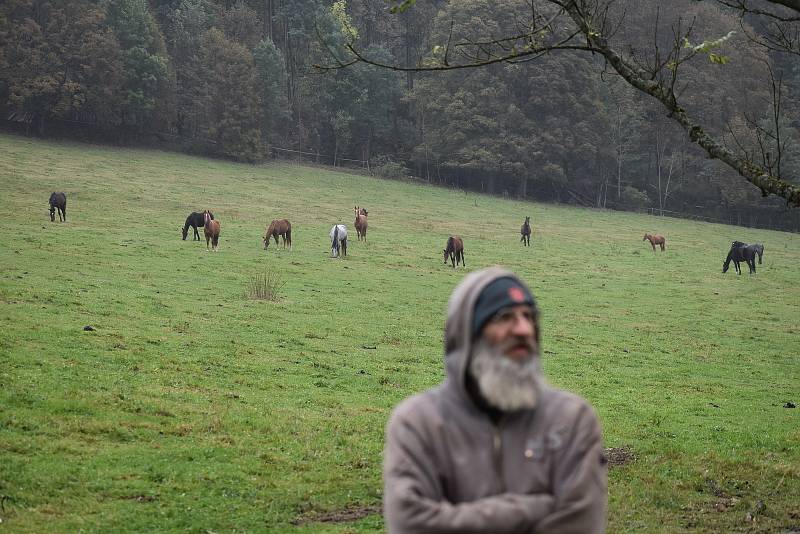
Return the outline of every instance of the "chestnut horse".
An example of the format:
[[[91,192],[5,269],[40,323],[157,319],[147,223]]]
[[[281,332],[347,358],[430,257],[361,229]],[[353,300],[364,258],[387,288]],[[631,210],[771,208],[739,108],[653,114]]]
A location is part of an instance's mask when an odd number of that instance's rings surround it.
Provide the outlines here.
[[[521,235],[521,242],[523,242],[525,246],[530,246],[531,227],[530,224],[530,217],[526,215],[525,220],[522,226],[520,231]]]
[[[358,205],[354,209],[355,218],[354,225],[356,229],[358,238],[359,240],[363,239],[366,243],[366,237],[368,224],[367,217],[367,210],[363,208],[359,209]]]
[[[277,220],[272,220],[263,238],[264,248],[266,251],[270,242],[270,237],[274,238],[277,248],[278,244],[278,237],[281,236],[283,240],[283,248],[285,249],[288,243],[290,251],[292,247],[291,228],[290,220],[284,219],[275,219]]]
[[[661,251],[665,251],[665,238],[660,235],[652,235],[646,233],[643,238],[643,240],[649,240],[654,251],[654,253],[656,249],[656,245],[660,245]]]
[[[203,212],[204,222],[204,233],[207,243],[207,251],[210,240],[213,251],[218,251],[218,242],[220,231],[220,224],[218,220],[211,219],[210,211],[206,210]]]
[[[454,269],[459,262],[465,267],[466,266],[465,261],[463,240],[458,236],[449,236],[446,247],[443,251],[444,253],[444,263],[446,264],[449,258],[452,263]]]
[[[49,199],[51,223],[55,221],[55,210],[58,209],[59,220],[65,222],[66,220],[66,195],[62,192],[53,192]]]

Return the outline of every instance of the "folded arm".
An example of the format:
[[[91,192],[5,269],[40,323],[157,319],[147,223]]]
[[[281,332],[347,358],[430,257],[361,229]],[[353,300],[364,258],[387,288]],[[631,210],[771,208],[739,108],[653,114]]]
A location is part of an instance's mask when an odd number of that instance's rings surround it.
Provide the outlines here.
[[[401,415],[394,414],[387,427],[386,444],[384,455],[384,504],[388,530],[392,533],[474,533],[483,532],[504,533],[531,532],[539,520],[553,511],[553,497],[546,494],[525,495],[505,493],[467,502],[455,504],[448,502],[445,498],[429,439],[422,429],[413,426]]]

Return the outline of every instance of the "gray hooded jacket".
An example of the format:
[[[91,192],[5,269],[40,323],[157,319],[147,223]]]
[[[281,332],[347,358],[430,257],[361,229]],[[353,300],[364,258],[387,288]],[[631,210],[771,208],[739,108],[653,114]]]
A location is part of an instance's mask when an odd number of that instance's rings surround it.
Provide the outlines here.
[[[496,423],[473,402],[466,388],[466,375],[472,347],[471,323],[475,301],[484,287],[497,278],[508,276],[519,279],[508,271],[496,267],[472,273],[456,288],[450,300],[445,331],[446,381],[438,387],[405,400],[394,411],[387,426],[384,456],[384,510],[387,527],[390,533],[592,533],[605,531],[607,502],[607,467],[603,453],[600,424],[596,413],[585,400],[573,394],[543,386],[536,408],[506,414]]]

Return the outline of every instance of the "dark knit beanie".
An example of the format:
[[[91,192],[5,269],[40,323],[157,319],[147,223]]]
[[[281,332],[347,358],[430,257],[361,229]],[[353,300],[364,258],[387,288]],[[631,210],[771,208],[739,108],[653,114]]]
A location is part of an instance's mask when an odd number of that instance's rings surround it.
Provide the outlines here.
[[[476,300],[472,323],[472,336],[477,336],[485,325],[496,313],[505,308],[518,305],[526,305],[535,306],[535,301],[532,294],[526,286],[515,279],[510,277],[501,277],[488,284],[482,291]]]

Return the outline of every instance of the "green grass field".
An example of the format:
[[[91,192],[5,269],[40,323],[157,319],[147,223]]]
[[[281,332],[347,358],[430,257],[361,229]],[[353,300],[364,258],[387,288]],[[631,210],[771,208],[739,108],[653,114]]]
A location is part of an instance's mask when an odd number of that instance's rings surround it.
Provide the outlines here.
[[[383,429],[391,408],[399,401],[442,380],[442,330],[448,295],[467,271],[501,263],[530,283],[543,311],[543,365],[550,382],[585,396],[600,413],[607,447],[624,448],[628,462],[610,469],[609,532],[742,531],[779,532],[800,526],[800,410],[783,407],[800,401],[800,235],[688,221],[513,201],[290,164],[248,166],[167,153],[50,142],[0,135],[0,518],[8,532],[378,532],[384,530],[380,512]],[[179,228],[190,211],[210,208],[221,223],[220,252],[206,253],[205,242],[181,241]],[[720,273],[731,240],[765,242],[764,262],[755,276]],[[245,295],[253,276],[279,272],[285,282],[278,302],[252,300]],[[260,240],[270,219],[292,220],[294,250],[264,249]],[[352,234],[346,260],[330,259],[328,232],[334,222],[346,223]],[[467,270],[442,265],[442,249],[449,234],[464,236]],[[49,193],[61,190],[68,194],[67,223],[49,222]],[[370,209],[368,244],[355,240],[352,207],[357,204]],[[525,215],[533,217],[533,248],[521,247],[518,232]],[[667,252],[654,254],[642,237],[646,231],[667,236]]]

